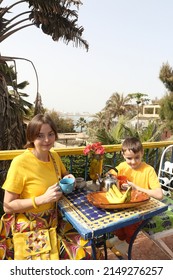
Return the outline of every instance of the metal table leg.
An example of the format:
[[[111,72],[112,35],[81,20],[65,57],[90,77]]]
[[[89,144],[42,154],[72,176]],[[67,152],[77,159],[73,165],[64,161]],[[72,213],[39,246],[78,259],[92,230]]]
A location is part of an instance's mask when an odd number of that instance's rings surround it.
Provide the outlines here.
[[[104,250],[105,261],[106,259],[107,261],[107,254],[106,239],[106,234],[104,234],[104,235],[95,239],[91,239],[92,255],[94,260],[95,258],[96,260],[96,248],[100,248],[100,246],[103,246]]]
[[[142,221],[142,222],[139,226],[135,231],[132,237],[131,238],[129,245],[128,252],[128,260],[131,260],[132,249],[134,241],[135,241],[136,237],[138,234],[147,223],[149,222],[150,218],[149,219]]]

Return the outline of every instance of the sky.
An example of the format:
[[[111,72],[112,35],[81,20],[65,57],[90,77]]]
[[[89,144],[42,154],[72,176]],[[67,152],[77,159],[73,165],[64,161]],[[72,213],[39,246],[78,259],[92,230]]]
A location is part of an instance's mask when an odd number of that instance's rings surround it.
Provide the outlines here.
[[[72,42],[67,45],[62,41],[54,42],[51,37],[45,34],[39,29],[35,27],[26,28],[16,33],[1,43],[0,48],[0,54],[4,56],[11,56],[22,57],[31,60],[34,64],[38,74],[39,86],[39,93],[41,94],[43,106],[50,110],[55,110],[61,112],[88,112],[91,114],[95,114],[101,111],[112,94],[117,92],[125,97],[130,93],[134,93],[138,92],[147,94],[149,99],[162,98],[166,92],[166,89],[159,78],[160,69],[164,63],[168,63],[173,68],[173,49],[172,22],[173,0],[167,0],[83,0],[83,5],[79,8],[78,15],[78,25],[84,27],[83,38],[89,43],[89,49],[88,53],[83,47],[74,47]],[[34,102],[36,96],[37,86],[35,73],[31,63],[23,61],[17,60],[18,83],[26,80],[31,84],[24,89],[29,95],[26,101]],[[11,0],[4,0],[0,6],[5,6],[15,2]]]

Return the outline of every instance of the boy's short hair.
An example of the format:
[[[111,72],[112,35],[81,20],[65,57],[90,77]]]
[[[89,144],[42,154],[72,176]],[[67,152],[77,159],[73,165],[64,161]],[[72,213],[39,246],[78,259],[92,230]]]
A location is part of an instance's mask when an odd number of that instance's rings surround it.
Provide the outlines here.
[[[128,137],[123,141],[122,146],[122,152],[123,154],[126,150],[130,150],[134,152],[133,153],[143,152],[143,146],[139,138],[135,137]]]

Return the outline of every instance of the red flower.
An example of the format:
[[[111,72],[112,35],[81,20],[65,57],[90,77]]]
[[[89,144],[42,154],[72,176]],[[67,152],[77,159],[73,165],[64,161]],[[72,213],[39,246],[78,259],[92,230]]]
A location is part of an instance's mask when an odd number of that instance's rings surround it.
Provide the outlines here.
[[[87,145],[83,151],[84,154],[87,155],[91,156],[96,155],[103,155],[105,153],[105,149],[104,148],[101,144],[101,142],[97,142],[92,144]]]

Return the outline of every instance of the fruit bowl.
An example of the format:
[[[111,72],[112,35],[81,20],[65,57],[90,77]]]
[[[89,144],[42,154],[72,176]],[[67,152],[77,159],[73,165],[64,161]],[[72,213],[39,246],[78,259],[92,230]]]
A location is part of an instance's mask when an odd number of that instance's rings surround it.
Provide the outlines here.
[[[95,206],[99,208],[108,209],[120,209],[124,208],[137,207],[149,201],[150,198],[146,193],[135,190],[132,190],[131,193],[131,198],[129,202],[125,203],[109,203],[109,202],[106,197],[106,192],[94,192],[87,194],[87,198],[90,203]]]

